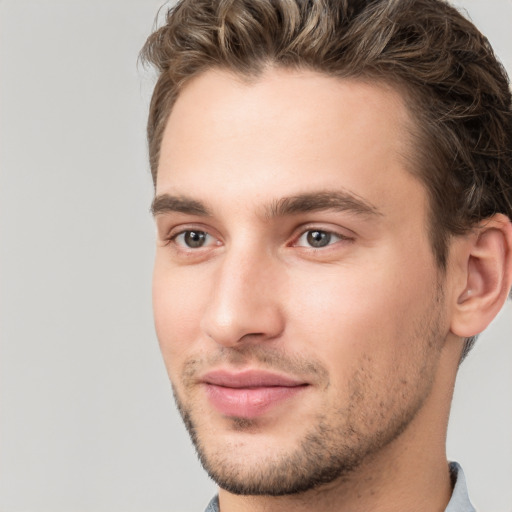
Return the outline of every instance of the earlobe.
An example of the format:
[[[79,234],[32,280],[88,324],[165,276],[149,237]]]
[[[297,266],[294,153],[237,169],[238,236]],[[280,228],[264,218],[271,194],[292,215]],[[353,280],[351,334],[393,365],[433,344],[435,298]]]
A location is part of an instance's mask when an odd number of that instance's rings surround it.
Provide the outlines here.
[[[451,331],[458,336],[466,338],[476,335],[483,331],[495,317],[506,300],[512,285],[512,223],[505,215],[497,214],[482,222],[470,237],[467,245],[465,245],[464,284],[463,290],[458,293],[454,314],[452,318]]]

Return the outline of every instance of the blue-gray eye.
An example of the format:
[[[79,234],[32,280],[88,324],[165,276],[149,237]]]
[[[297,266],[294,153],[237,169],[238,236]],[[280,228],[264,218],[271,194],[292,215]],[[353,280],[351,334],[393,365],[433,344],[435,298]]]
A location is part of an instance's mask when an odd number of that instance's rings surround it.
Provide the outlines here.
[[[306,231],[302,234],[294,245],[299,247],[322,248],[326,247],[334,243],[344,239],[345,237],[329,231],[316,229],[311,229]]]
[[[175,240],[177,244],[190,248],[194,249],[203,247],[206,243],[209,235],[205,231],[188,230],[183,232],[176,236]]]
[[[318,248],[327,246],[331,241],[331,237],[332,239],[331,233],[323,231],[317,230],[309,230],[306,235],[306,239],[308,244],[313,247]]]

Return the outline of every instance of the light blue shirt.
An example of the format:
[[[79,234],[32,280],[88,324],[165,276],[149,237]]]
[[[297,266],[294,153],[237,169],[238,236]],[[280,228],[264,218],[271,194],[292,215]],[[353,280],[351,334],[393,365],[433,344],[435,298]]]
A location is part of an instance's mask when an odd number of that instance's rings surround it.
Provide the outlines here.
[[[452,495],[445,512],[476,512],[469,499],[465,477],[461,467],[458,463],[452,462],[450,465],[450,471],[452,479],[454,483],[454,487]],[[218,496],[215,496],[211,501],[205,511],[206,512],[220,512],[219,505]]]
[[[451,498],[445,511],[446,512],[477,512],[470,501],[467,488],[465,477],[462,469],[458,463],[452,462],[450,465],[450,470],[452,478],[455,483]]]

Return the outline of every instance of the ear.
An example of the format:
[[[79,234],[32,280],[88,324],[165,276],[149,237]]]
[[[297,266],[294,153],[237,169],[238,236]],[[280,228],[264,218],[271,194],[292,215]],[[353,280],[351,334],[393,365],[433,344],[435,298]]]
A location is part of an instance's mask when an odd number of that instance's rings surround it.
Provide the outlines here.
[[[504,214],[497,214],[482,222],[469,236],[466,243],[458,248],[463,253],[458,255],[462,262],[462,278],[456,292],[456,302],[451,324],[451,332],[458,336],[466,338],[477,335],[485,329],[501,309],[509,293],[512,283],[512,223]]]

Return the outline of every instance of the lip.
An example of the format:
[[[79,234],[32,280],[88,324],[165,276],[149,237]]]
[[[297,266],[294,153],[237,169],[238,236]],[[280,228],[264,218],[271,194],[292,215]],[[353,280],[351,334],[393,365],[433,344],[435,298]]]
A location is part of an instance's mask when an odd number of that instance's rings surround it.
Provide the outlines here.
[[[232,372],[224,370],[217,370],[206,373],[201,380],[205,387],[207,396],[214,408],[224,416],[250,419],[255,418],[274,408],[291,399],[308,387],[309,383],[289,376],[258,370],[247,370],[236,372]]]

